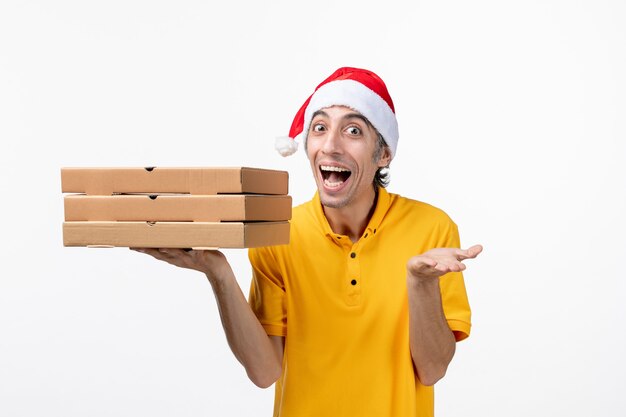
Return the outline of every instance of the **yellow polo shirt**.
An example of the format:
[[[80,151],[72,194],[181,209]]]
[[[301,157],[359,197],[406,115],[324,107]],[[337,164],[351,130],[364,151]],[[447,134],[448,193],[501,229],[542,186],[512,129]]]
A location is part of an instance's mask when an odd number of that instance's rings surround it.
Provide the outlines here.
[[[334,233],[327,222],[317,193],[313,200],[295,208],[291,224],[291,239],[288,245],[251,249],[249,253],[253,274],[249,302],[268,335],[286,336],[282,377],[276,382],[274,416],[289,417],[385,417],[420,417],[433,415],[433,389],[420,384],[414,371],[409,344],[409,321],[406,279],[406,262],[411,257],[437,247],[459,247],[459,237],[456,225],[444,212],[430,205],[391,194],[380,188],[375,211],[359,242],[353,243],[348,237]],[[450,273],[440,278],[443,308],[449,325],[459,341],[470,334],[470,311],[462,274]]]

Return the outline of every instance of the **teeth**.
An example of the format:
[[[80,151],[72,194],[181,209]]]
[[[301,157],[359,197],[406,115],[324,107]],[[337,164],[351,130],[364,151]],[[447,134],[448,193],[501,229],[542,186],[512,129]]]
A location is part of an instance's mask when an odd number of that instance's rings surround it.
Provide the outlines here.
[[[349,170],[344,168],[333,166],[321,166],[320,168],[324,171],[344,172],[350,172]]]
[[[329,180],[325,179],[324,182],[325,185],[330,188],[334,188],[339,187],[342,183],[343,185],[343,181],[335,182],[330,182]]]

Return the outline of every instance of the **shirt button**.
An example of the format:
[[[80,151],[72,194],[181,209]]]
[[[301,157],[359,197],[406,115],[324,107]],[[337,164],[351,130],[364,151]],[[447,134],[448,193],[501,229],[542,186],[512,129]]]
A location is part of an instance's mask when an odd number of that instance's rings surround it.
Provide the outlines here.
[[[357,282],[354,278],[352,281],[351,279],[351,284],[354,285],[358,284],[357,283]]]
[[[356,257],[356,253],[352,252],[350,255],[351,258],[355,258]]]

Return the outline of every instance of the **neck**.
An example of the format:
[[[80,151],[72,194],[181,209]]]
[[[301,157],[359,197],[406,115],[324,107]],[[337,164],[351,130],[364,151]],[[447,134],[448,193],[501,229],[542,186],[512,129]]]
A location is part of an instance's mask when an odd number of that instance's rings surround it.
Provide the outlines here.
[[[377,193],[373,187],[369,193],[361,199],[341,208],[334,208],[322,206],[325,215],[333,232],[339,234],[348,236],[352,242],[357,242],[364,232],[375,210],[377,198]]]

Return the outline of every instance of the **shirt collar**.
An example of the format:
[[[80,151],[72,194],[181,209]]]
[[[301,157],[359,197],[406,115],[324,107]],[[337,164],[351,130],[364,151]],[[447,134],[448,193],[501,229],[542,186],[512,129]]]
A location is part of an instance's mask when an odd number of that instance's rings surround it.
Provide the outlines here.
[[[391,195],[387,191],[385,188],[379,187],[375,210],[366,228],[365,233],[376,234],[384,217],[389,209],[392,201]],[[322,228],[325,235],[332,237],[336,235],[332,230],[324,213],[321,203],[318,190],[316,192],[313,198],[314,215],[318,223]]]
[[[370,220],[366,229],[368,231],[375,234],[379,228],[381,224],[383,219],[387,213],[391,205],[392,199],[390,195],[385,188],[379,186],[377,201],[375,210]]]

